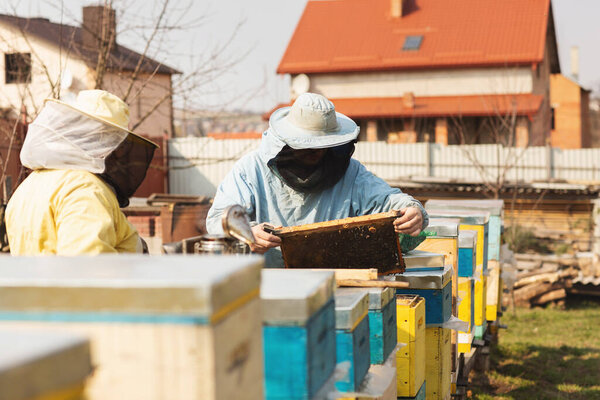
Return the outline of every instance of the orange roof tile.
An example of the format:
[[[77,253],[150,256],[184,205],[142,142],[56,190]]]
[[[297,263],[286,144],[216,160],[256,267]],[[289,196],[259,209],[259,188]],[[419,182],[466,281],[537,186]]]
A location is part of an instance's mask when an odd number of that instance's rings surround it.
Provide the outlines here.
[[[513,114],[531,116],[536,114],[540,108],[543,100],[543,95],[518,94],[516,95],[485,95],[463,96],[415,97],[414,108],[405,107],[403,98],[353,98],[331,99],[337,111],[346,115],[351,118],[412,118],[462,116],[504,116]],[[291,105],[289,104],[282,104],[262,116],[266,119],[278,108]]]
[[[390,0],[309,0],[277,70],[278,73],[309,73],[424,68],[436,68],[466,66],[515,65],[538,63],[543,60],[549,21],[552,45],[556,46],[550,0],[405,0],[408,13],[399,19],[390,16]],[[402,51],[405,37],[414,35],[424,35],[420,50]],[[552,53],[553,72],[559,72],[558,59]]]

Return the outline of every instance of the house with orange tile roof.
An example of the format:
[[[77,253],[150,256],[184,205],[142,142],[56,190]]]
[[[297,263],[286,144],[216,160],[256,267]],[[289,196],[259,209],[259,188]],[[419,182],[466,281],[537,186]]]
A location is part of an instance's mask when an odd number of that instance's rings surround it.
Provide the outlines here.
[[[361,127],[360,140],[398,142],[433,142],[445,144],[472,143],[498,143],[521,146],[543,145],[549,142],[551,133],[550,75],[560,71],[551,0],[309,0],[277,69],[278,73],[291,75],[291,101],[305,91],[320,93],[332,100],[337,110],[353,118]]]

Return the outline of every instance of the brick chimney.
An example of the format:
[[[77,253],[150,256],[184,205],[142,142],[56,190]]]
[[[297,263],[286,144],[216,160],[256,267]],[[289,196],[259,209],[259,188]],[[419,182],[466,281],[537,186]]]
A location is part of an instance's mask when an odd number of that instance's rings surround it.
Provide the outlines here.
[[[116,41],[116,14],[114,9],[100,5],[95,6],[89,6],[83,7],[82,40],[84,47],[92,49],[99,49],[102,42],[110,43],[110,48],[114,48]]]
[[[406,13],[405,0],[390,0],[390,4],[391,16],[394,18],[399,18],[405,15]]]

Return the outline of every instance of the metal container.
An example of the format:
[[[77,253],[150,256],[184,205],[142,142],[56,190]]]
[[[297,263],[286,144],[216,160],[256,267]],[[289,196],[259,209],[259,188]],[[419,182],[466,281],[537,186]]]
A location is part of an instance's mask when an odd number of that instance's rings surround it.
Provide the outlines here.
[[[250,254],[250,250],[249,246],[242,242],[232,238],[223,235],[207,234],[202,236],[202,239],[194,244],[194,253],[199,254]]]

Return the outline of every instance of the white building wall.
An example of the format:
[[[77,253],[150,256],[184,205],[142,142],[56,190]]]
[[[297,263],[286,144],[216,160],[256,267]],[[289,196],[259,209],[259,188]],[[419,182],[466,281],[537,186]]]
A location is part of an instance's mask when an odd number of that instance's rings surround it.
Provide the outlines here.
[[[320,93],[330,98],[398,97],[402,97],[405,92],[412,92],[416,96],[437,96],[482,95],[531,93],[533,89],[533,79],[530,67],[508,67],[502,68],[468,69],[420,71],[401,71],[327,74],[310,74],[310,91]]]
[[[91,76],[88,67],[80,60],[75,58],[65,50],[59,52],[57,47],[50,43],[31,35],[25,37],[23,33],[11,26],[0,23],[0,108],[13,108],[17,113],[23,103],[27,108],[28,114],[32,117],[36,115],[42,105],[45,98],[52,96],[52,85],[56,87],[60,79],[61,72],[68,69],[73,78],[70,90],[76,92],[90,87]],[[31,53],[32,69],[31,83],[27,84],[15,83],[5,84],[5,53]]]

